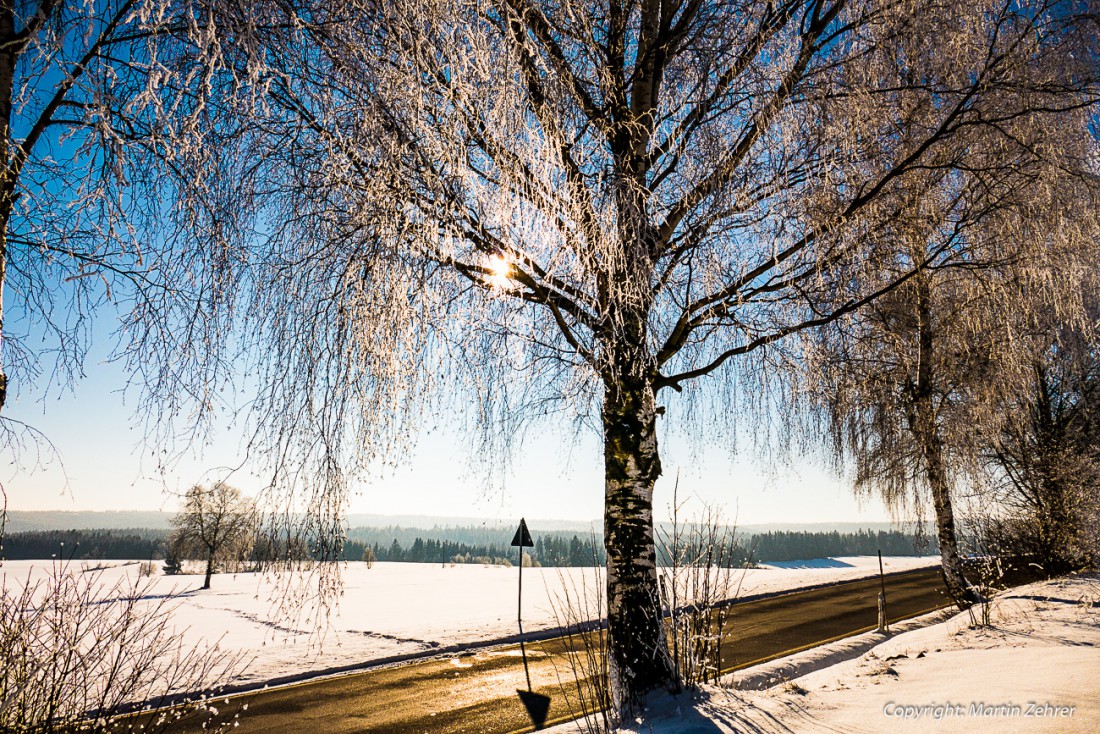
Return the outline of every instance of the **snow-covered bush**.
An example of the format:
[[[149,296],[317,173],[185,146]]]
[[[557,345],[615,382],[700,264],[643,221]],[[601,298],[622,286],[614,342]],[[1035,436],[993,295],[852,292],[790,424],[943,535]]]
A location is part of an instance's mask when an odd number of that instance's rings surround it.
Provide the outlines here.
[[[591,584],[583,580],[570,582],[560,570],[561,590],[554,603],[554,612],[568,655],[564,656],[568,664],[567,668],[555,665],[560,691],[570,715],[585,734],[603,734],[612,730],[609,652],[606,619],[606,606],[602,567],[594,561],[595,577]]]
[[[208,704],[220,681],[229,680],[243,669],[241,657],[222,653],[216,644],[188,648],[171,623],[171,596],[150,594],[152,581],[141,577],[108,583],[102,570],[84,573],[56,560],[47,576],[34,581],[32,573],[23,583],[4,575],[0,597],[0,731],[41,734],[82,731],[100,732],[121,731],[137,725],[145,732],[157,732],[184,718],[213,732],[234,726],[236,708],[222,705],[218,711]]]
[[[678,680],[690,690],[701,683],[717,683],[722,671],[721,659],[730,625],[730,601],[738,595],[745,562],[735,538],[736,531],[715,508],[707,506],[685,523],[679,519],[682,507],[675,492],[671,525],[657,530],[661,555],[668,560],[661,577],[662,603],[668,614],[669,649]]]

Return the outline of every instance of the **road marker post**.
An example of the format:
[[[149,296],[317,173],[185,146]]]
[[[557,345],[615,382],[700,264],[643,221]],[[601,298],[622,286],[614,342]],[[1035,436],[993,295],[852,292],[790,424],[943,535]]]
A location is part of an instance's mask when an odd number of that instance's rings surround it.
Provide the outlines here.
[[[886,600],[886,591],[881,550],[882,549],[878,549],[878,556],[880,575],[881,590],[878,596],[878,632],[889,633]]]
[[[519,631],[520,645],[527,685],[527,691],[517,689],[517,693],[527,712],[536,730],[542,729],[547,717],[551,698],[542,694],[536,693],[532,689],[522,625],[522,585],[523,551],[524,547],[533,547],[534,544],[525,522],[525,518],[521,518],[519,526],[511,543],[512,547],[518,547],[519,582],[518,587],[517,620]]]

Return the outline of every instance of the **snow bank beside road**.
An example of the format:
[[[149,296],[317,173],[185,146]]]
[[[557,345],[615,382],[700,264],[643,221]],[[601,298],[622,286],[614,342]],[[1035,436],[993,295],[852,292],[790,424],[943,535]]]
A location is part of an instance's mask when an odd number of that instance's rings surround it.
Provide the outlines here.
[[[658,734],[779,733],[925,733],[966,734],[1039,733],[1092,734],[1100,729],[1100,576],[1090,575],[1033,584],[1004,592],[993,601],[991,626],[972,628],[970,613],[955,614],[945,621],[883,638],[866,653],[852,652],[852,658],[758,692],[710,688],[696,705],[670,699],[655,706],[648,720],[623,731]],[[854,637],[769,665],[774,670],[827,658],[833,653],[859,649]],[[571,734],[580,730],[573,723],[549,730],[557,734]],[[758,677],[758,669],[736,673],[739,679]]]

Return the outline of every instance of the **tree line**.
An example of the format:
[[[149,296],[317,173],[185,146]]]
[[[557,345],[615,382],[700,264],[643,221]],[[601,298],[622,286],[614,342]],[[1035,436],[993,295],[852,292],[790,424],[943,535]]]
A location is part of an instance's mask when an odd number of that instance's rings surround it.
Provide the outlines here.
[[[370,544],[357,540],[346,540],[343,549],[343,557],[348,561],[370,560],[424,563],[486,563],[511,565],[519,561],[518,551],[504,537],[495,542],[477,544],[417,536],[411,541],[403,544],[395,537],[388,544],[376,541]],[[524,563],[538,566],[575,567],[601,565],[604,561],[601,541],[592,537],[582,538],[576,534],[571,535],[546,534],[535,537],[535,546],[524,550]],[[371,530],[359,529],[357,535],[373,534]]]
[[[848,555],[872,555],[881,550],[884,555],[917,555],[936,552],[934,540],[907,532],[859,530],[855,532],[772,531],[738,538],[728,553],[720,555],[737,563],[801,560]],[[5,539],[1,555],[8,560],[38,559],[61,557],[82,560],[164,559],[170,556],[170,532],[145,528],[76,530],[26,531],[9,534]],[[486,543],[471,543],[443,538],[425,538],[414,534],[412,541],[402,542],[397,538],[367,542],[350,538],[343,543],[339,558],[349,561],[387,561],[421,563],[480,563],[510,565],[518,561],[518,552],[504,539]],[[535,547],[525,549],[525,556],[532,565],[551,567],[584,567],[605,564],[602,540],[593,536],[548,533],[535,535]],[[261,546],[254,546],[240,558],[245,567],[258,567],[269,554]],[[357,528],[353,533],[358,536],[387,535],[387,529]],[[205,560],[203,553],[187,553],[182,560]],[[463,528],[449,528],[441,532],[462,535]],[[667,554],[659,554],[660,565],[668,565]]]
[[[897,531],[880,531],[860,530],[851,533],[827,532],[770,531],[762,534],[753,535],[749,545],[751,557],[762,562],[804,560],[837,556],[875,555],[879,550],[885,555],[905,556],[922,555],[937,552],[934,538],[930,539],[923,536]]]
[[[46,530],[17,532],[6,535],[0,548],[0,558],[7,560],[27,560],[57,558],[64,560],[139,560],[164,558],[168,531],[139,528],[116,529]]]

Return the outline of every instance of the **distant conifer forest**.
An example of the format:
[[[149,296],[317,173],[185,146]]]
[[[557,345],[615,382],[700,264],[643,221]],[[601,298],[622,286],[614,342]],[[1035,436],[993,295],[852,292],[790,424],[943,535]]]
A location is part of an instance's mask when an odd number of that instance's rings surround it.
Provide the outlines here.
[[[354,528],[349,531],[343,545],[342,559],[350,561],[387,561],[448,564],[461,563],[512,565],[518,561],[517,549],[510,546],[511,532],[480,527],[392,528]],[[725,536],[725,552],[719,556],[734,564],[780,562],[840,556],[872,555],[878,552],[893,556],[922,555],[936,552],[935,539],[909,532],[860,530],[853,532],[770,531],[758,534]],[[26,531],[7,534],[0,549],[0,558],[10,560],[47,559],[101,560],[164,559],[169,532],[161,528],[103,529]],[[595,535],[563,532],[534,533],[535,546],[526,550],[525,564],[556,567],[603,565],[605,561],[602,539]],[[662,565],[670,561],[663,545],[660,553]]]

